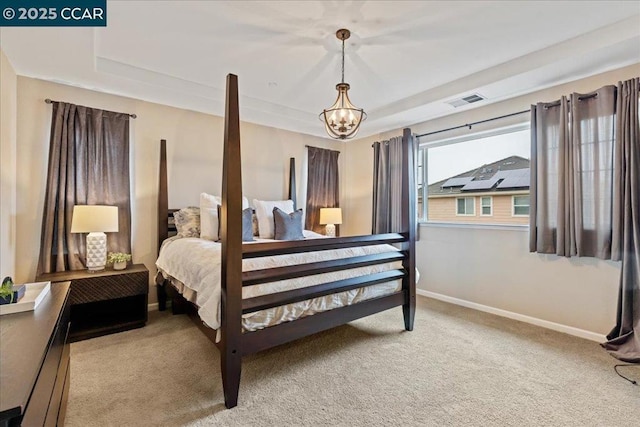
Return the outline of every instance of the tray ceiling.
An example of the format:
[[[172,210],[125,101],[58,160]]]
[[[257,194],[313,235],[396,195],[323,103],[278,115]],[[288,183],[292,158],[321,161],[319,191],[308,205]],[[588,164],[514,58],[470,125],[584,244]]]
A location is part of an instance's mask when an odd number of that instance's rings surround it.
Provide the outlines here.
[[[479,2],[357,1],[282,1],[264,2],[224,1],[108,1],[108,27],[102,28],[1,28],[0,43],[18,74],[218,115],[224,112],[225,74],[232,73],[239,75],[242,120],[319,136],[326,136],[317,115],[336,100],[335,86],[340,80],[340,43],[335,37],[335,30],[348,27],[353,34],[346,44],[345,81],[351,84],[350,99],[369,114],[358,136],[364,136],[468,109],[631,64],[640,63],[640,1]],[[456,109],[448,101],[475,93],[488,99]]]

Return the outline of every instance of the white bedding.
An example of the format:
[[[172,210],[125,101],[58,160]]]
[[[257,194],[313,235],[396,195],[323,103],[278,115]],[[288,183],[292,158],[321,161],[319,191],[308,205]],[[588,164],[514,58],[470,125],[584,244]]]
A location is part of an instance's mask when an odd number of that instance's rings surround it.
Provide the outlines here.
[[[197,238],[170,238],[163,243],[156,265],[165,278],[169,278],[184,296],[199,307],[198,313],[205,324],[214,329],[218,329],[221,321],[220,305],[221,299],[220,268],[221,243]],[[401,288],[401,279],[390,282],[374,285],[274,308],[243,315],[242,324],[245,331],[252,331],[320,312],[395,292]],[[248,271],[321,261],[331,259],[338,259],[399,250],[392,245],[375,245],[370,246],[247,259],[243,260],[243,271]],[[244,287],[243,298],[249,298],[265,294],[300,288],[353,277],[401,268],[401,261],[394,262],[323,274]],[[259,244],[264,239],[260,239],[254,244]]]

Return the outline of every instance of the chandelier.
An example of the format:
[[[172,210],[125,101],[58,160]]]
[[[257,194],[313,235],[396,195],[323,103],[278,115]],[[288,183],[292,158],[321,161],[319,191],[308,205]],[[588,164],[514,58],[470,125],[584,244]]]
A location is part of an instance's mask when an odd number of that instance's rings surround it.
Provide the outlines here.
[[[338,96],[335,102],[332,106],[320,113],[319,117],[325,124],[325,128],[329,136],[335,139],[349,139],[355,136],[359,128],[361,123],[367,116],[363,109],[355,107],[351,102],[348,95],[350,85],[344,82],[344,50],[345,42],[350,36],[350,31],[347,29],[341,29],[336,32],[336,37],[342,41],[342,82],[336,85]]]

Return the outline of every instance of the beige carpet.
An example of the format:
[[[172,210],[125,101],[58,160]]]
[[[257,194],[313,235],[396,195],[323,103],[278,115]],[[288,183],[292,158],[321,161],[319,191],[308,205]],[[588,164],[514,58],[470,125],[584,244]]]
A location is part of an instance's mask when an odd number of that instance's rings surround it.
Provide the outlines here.
[[[402,310],[398,308],[244,359],[238,407],[228,411],[223,406],[218,351],[187,317],[153,311],[145,328],[71,344],[72,377],[66,424],[70,426],[240,426],[297,425],[384,426],[640,426],[640,388],[621,379],[613,371],[614,360],[595,343],[530,325],[420,297],[414,332],[403,332]],[[639,367],[624,370],[631,377],[640,381]]]

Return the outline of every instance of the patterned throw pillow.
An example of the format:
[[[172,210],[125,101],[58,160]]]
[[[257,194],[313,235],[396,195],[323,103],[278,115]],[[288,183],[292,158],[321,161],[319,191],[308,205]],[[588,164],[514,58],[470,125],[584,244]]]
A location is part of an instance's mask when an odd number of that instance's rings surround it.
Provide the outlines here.
[[[188,237],[200,237],[200,209],[197,207],[186,207],[188,208],[183,208],[173,214],[178,236],[183,238]]]
[[[299,209],[289,214],[274,206],[273,210],[275,237],[276,240],[302,240],[304,237],[302,226],[302,220],[303,210]]]

